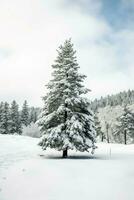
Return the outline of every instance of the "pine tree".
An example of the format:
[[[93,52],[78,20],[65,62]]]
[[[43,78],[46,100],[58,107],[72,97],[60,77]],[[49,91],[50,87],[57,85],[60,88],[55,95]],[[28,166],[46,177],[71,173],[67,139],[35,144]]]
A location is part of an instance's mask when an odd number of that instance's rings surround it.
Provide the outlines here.
[[[25,100],[22,108],[21,115],[21,121],[23,125],[28,126],[29,124],[29,111],[27,101]]]
[[[95,135],[96,134],[94,124],[93,118],[93,114],[89,108],[90,104],[88,100],[84,97],[82,95],[87,93],[89,90],[84,88],[83,83],[85,76],[78,73],[79,66],[78,66],[75,54],[76,53],[73,49],[73,45],[70,40],[66,40],[64,44],[60,46],[58,52],[58,56],[56,60],[54,65],[52,65],[53,70],[52,74],[53,78],[47,86],[48,92],[44,98],[43,97],[44,103],[44,107],[39,119],[38,122],[41,131],[43,135],[42,142],[41,140],[40,144],[44,150],[48,147],[63,151],[63,157],[67,157],[67,153],[69,149],[75,149],[82,152],[86,151],[90,148],[94,149]]]
[[[106,137],[107,143],[110,143],[109,130],[110,126],[108,122],[105,121],[105,125],[106,133]]]
[[[4,109],[4,103],[2,101],[0,104],[0,133],[3,133],[3,121],[2,123]]]
[[[10,108],[8,103],[6,101],[5,103],[1,103],[1,112],[2,110],[1,114],[0,119],[1,117],[0,128],[1,134],[10,134],[11,123]]]
[[[105,136],[101,129],[101,125],[99,119],[97,115],[97,113],[96,113],[94,118],[95,122],[96,136],[99,136],[101,140],[101,142],[103,142],[105,138]]]
[[[31,122],[35,123],[37,120],[37,115],[38,117],[37,110],[37,109],[33,107],[31,107],[30,110],[29,119],[29,123],[33,123]]]
[[[21,134],[22,133],[21,122],[19,111],[19,107],[17,103],[15,102],[17,101],[13,101],[11,105],[11,131],[10,129],[11,134],[18,133],[16,134]]]
[[[117,119],[117,120],[119,124],[115,127],[117,128],[116,135],[116,136],[120,136],[122,140],[122,135],[124,138],[124,144],[127,144],[127,140],[130,136],[130,138],[134,138],[134,115],[125,105],[124,110],[124,111],[122,115],[118,118]]]

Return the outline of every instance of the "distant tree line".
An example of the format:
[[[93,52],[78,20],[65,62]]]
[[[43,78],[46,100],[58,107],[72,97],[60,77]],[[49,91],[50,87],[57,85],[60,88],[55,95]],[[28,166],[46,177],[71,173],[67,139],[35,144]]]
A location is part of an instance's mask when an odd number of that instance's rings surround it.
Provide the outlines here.
[[[27,126],[31,124],[33,122],[34,124],[37,120],[38,115],[40,111],[40,109],[39,108],[29,107],[27,101],[25,100],[21,110],[20,111],[19,106],[15,100],[13,100],[11,104],[11,106],[9,103],[5,102],[1,102],[0,105],[0,134],[22,134],[22,130],[23,126]]]
[[[134,143],[134,114],[130,108],[128,107],[133,104],[134,104],[134,90],[130,90],[122,92],[114,95],[109,95],[105,97],[101,97],[100,99],[95,99],[95,100],[91,102],[91,108],[94,110],[95,114],[95,122],[97,137],[99,136],[100,140],[103,142],[104,140],[108,142],[109,144],[110,140],[109,133],[111,126],[108,121],[103,121],[105,119],[98,118],[99,109],[97,108],[103,108],[107,106],[109,106],[112,108],[117,105],[121,106],[123,110],[120,116],[116,118],[116,119],[113,132],[111,132],[113,138],[115,142],[117,142],[127,144],[128,142],[130,143]],[[105,131],[103,130],[102,132],[102,126],[101,128],[102,121],[105,126]]]
[[[100,121],[98,117],[98,112],[95,113],[95,123],[96,131],[97,135],[96,135],[101,142],[106,141],[109,143],[111,142],[110,138],[110,134],[111,134],[112,134],[112,138],[114,139],[114,142],[122,143],[127,144],[134,143],[134,113],[126,106],[124,106],[122,107],[123,111],[120,115],[121,116],[117,117],[114,125],[114,129],[113,130],[109,122],[107,121],[104,122],[105,126],[105,132],[103,128],[103,132],[102,130],[102,126],[101,126],[103,119],[100,118]],[[113,131],[110,133],[110,129]]]
[[[102,97],[99,99],[95,99],[95,100],[91,102],[91,107],[95,112],[98,108],[102,107],[101,108],[103,107],[110,106],[115,106],[119,105],[122,106],[134,104],[134,90],[127,90],[129,91],[124,91],[114,95],[107,95],[106,97]]]
[[[123,141],[125,145],[126,144],[127,144],[128,139],[130,141],[132,142],[130,143],[134,143],[134,113],[133,113],[125,106],[123,109],[123,114],[119,117],[117,119],[118,125],[116,125],[116,130],[114,134],[115,138],[117,137],[119,141]]]

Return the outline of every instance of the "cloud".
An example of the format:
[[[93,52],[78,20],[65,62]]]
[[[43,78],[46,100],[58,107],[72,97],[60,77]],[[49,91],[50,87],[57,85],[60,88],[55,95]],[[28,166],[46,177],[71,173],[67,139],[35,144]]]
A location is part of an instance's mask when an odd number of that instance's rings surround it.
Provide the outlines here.
[[[130,75],[133,80],[133,57],[134,33],[132,29],[115,30],[101,14],[100,9],[101,11],[103,5],[101,1],[96,0],[84,1],[79,0],[76,4],[71,1],[61,0],[54,1],[34,0],[8,0],[4,1],[0,0],[0,50],[1,48],[0,55],[2,55],[1,64],[0,82],[1,90],[1,100],[5,100],[9,101],[15,98],[18,102],[23,103],[24,99],[28,99],[29,103],[35,105],[41,105],[41,96],[46,93],[44,85],[48,82],[51,76],[51,64],[53,64],[56,54],[57,47],[67,38],[72,37],[72,42],[74,42],[74,46],[77,51],[78,61],[81,67],[81,72],[87,75],[86,86],[92,89],[91,97],[99,97],[99,96],[133,87],[133,84]],[[8,52],[8,56],[3,57],[3,54],[1,53],[4,49]]]
[[[102,2],[99,0],[79,0],[75,1],[69,0],[64,0],[63,3],[64,7],[66,7],[66,9],[74,10],[78,12],[81,12],[83,14],[89,14],[94,16],[99,14],[97,13],[101,12],[100,11],[102,7]]]

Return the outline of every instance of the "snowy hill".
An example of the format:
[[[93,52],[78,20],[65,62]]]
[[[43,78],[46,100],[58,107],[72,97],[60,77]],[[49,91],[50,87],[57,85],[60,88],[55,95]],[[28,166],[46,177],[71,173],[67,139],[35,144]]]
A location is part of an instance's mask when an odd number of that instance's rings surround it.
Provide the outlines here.
[[[66,200],[72,200],[76,199],[78,200],[82,199],[87,200],[133,200],[134,198],[133,188],[134,182],[134,175],[133,171],[134,167],[134,145],[108,144],[101,143],[97,144],[98,148],[93,156],[89,153],[82,153],[73,151],[69,152],[69,159],[61,159],[61,153],[53,150],[48,150],[43,152],[37,144],[40,139],[23,136],[0,135],[0,200]]]
[[[118,143],[122,142],[120,141],[116,138],[114,137],[114,133],[116,129],[115,130],[117,123],[117,118],[122,115],[123,111],[123,106],[119,105],[115,106],[108,106],[100,108],[98,108],[98,112],[97,115],[101,125],[102,129],[102,130],[105,134],[105,136],[107,131],[106,128],[106,124],[108,124],[108,131],[110,142],[120,142]],[[134,111],[134,104],[130,105],[128,107],[133,113]],[[133,141],[129,141],[130,144]]]
[[[108,106],[115,106],[119,105],[121,106],[126,105],[130,105],[134,104],[134,90],[127,90],[129,91],[125,91],[112,95],[108,95],[104,97],[102,97],[99,99],[95,99],[95,100],[91,102],[91,106],[93,110],[96,110],[101,107],[102,108]]]

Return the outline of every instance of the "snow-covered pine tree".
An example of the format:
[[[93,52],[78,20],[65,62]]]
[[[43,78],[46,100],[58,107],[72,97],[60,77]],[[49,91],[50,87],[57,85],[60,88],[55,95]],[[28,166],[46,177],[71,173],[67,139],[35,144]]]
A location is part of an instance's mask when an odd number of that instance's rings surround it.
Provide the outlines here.
[[[118,118],[117,117],[118,125],[116,127],[117,131],[115,133],[116,138],[117,136],[121,138],[119,139],[122,140],[122,135],[123,137],[124,144],[128,144],[127,143],[128,138],[133,138],[134,140],[134,115],[125,105],[124,110],[124,111],[122,115]]]
[[[4,103],[2,103],[1,106],[1,111],[2,111],[1,115],[0,119],[1,117],[0,128],[1,134],[10,134],[11,123],[10,108],[8,103],[6,102]]]
[[[25,100],[22,108],[21,115],[21,119],[22,125],[28,126],[29,124],[29,110],[27,101]]]
[[[97,135],[101,140],[101,142],[103,142],[105,138],[105,136],[102,130],[101,129],[101,124],[97,115],[98,111],[97,113],[96,111],[94,119],[95,121],[96,137]]]
[[[3,118],[4,104],[2,101],[0,104],[0,134],[3,133],[3,124],[2,120]]]
[[[30,108],[29,117],[29,123],[33,123],[31,122],[35,123],[36,122],[38,117],[37,108],[32,107]]]
[[[53,78],[47,86],[48,92],[44,98],[43,97],[44,103],[44,107],[42,112],[38,121],[39,126],[43,136],[40,144],[44,150],[48,147],[56,149],[63,152],[63,157],[67,157],[67,153],[69,149],[75,149],[82,152],[87,151],[91,148],[94,149],[95,147],[94,142],[95,144],[95,135],[96,133],[94,125],[93,113],[89,108],[90,105],[89,100],[82,96],[82,95],[87,93],[89,90],[84,88],[83,83],[85,76],[78,73],[79,66],[78,66],[75,54],[77,52],[73,50],[73,45],[70,39],[65,41],[64,45],[59,46],[58,55],[54,65],[52,65],[53,70],[52,74]]]
[[[10,129],[11,134],[18,133],[16,134],[21,134],[22,132],[21,121],[19,111],[19,107],[15,100],[14,100],[11,105],[10,113],[11,115],[11,131]]]

